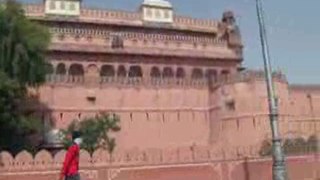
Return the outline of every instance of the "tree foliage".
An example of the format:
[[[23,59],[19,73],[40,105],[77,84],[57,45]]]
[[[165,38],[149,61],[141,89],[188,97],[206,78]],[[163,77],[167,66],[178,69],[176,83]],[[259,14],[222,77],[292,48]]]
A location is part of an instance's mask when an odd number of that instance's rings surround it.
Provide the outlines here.
[[[29,20],[27,18],[24,14],[24,12],[20,5],[14,1],[8,0],[3,10],[0,10],[0,70],[6,73],[9,78],[16,80],[23,85],[37,85],[44,82],[47,69],[47,63],[45,60],[45,53],[50,40],[50,35],[47,28]]]
[[[316,135],[312,135],[314,136],[310,136],[306,141],[304,138],[300,137],[295,138],[291,139],[284,139],[283,148],[284,153],[288,155],[302,154],[313,153],[319,152],[318,145],[320,141],[319,140]],[[272,155],[272,142],[269,140],[265,140],[262,144],[260,151],[260,155],[263,156],[268,156]]]
[[[86,150],[92,154],[96,149],[100,148],[107,149],[111,153],[113,152],[116,145],[115,138],[111,137],[111,134],[120,131],[120,124],[119,126],[120,121],[119,117],[114,115],[101,115],[99,116],[85,119],[78,123],[74,121],[70,124],[67,130],[61,130],[63,133],[63,140],[65,148],[69,147],[72,143],[70,135],[73,131],[80,131],[81,135],[83,139],[82,148]]]
[[[36,118],[26,113],[23,109],[24,103],[27,97],[27,91],[29,86],[37,86],[44,82],[47,69],[47,64],[44,57],[46,49],[49,43],[50,37],[48,30],[40,25],[27,19],[20,4],[11,0],[9,0],[0,6],[0,150],[8,150],[14,153],[26,148],[30,150],[35,148],[33,142],[35,141],[30,141],[30,136],[41,132],[41,122]]]

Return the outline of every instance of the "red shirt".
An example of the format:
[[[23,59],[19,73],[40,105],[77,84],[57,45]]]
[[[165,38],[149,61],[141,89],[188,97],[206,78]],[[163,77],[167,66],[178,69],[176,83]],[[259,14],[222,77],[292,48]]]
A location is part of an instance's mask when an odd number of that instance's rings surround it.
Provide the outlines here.
[[[63,177],[77,174],[78,173],[79,165],[79,152],[80,150],[79,145],[75,144],[71,145],[73,146],[70,146],[66,154],[61,173],[61,177]]]

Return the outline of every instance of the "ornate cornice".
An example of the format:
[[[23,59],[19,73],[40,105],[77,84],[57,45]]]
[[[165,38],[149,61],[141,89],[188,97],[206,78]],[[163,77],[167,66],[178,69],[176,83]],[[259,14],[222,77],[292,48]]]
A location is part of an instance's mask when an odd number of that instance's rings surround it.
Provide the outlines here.
[[[232,51],[227,49],[220,49],[208,51],[204,50],[190,49],[178,49],[158,48],[154,48],[128,47],[121,49],[114,49],[110,48],[110,45],[93,45],[87,44],[65,43],[54,43],[50,45],[49,50],[53,51],[72,52],[91,53],[114,54],[127,55],[133,55],[156,56],[179,57],[197,58],[208,59],[222,59],[232,61],[242,61],[242,57],[238,55]]]

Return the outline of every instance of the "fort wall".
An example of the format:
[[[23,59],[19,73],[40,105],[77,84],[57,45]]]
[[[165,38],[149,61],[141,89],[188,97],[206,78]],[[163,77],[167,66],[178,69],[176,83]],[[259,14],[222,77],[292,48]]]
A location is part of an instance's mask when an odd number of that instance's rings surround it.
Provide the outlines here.
[[[229,149],[225,151],[216,151],[207,147],[194,147],[192,148],[180,148],[168,150],[158,150],[119,152],[111,155],[107,152],[103,150],[98,150],[91,156],[85,151],[81,151],[80,160],[80,173],[84,179],[93,180],[100,180],[104,179],[113,180],[141,180],[155,178],[163,180],[172,179],[183,179],[192,180],[196,179],[213,180],[246,180],[253,179],[272,180],[272,164],[270,158],[259,158],[254,155],[254,149],[250,148],[242,148],[246,151],[246,158],[238,156],[237,152],[233,152]],[[66,151],[59,152],[52,157],[50,153],[42,151],[33,156],[27,152],[23,151],[14,157],[6,152],[0,152],[0,180],[14,180],[22,178],[28,180],[35,179],[45,180],[58,178],[59,174]],[[291,156],[287,157],[287,166],[290,179],[295,180],[308,179],[315,180],[320,177],[319,170],[319,163],[318,154],[311,154],[300,156]]]

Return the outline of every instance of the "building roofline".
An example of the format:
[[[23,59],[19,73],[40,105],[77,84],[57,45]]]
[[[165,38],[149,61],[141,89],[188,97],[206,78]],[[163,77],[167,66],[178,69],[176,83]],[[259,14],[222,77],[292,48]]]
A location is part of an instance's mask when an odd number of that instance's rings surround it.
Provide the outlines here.
[[[306,91],[320,91],[320,85],[316,84],[291,84],[290,86],[289,84],[289,89],[293,90]]]
[[[63,21],[70,20],[77,21],[83,23],[110,24],[115,24],[131,26],[138,27],[147,27],[153,24],[143,22],[140,12],[125,11],[119,10],[112,10],[93,8],[82,8],[81,11],[80,16],[71,16],[71,18],[64,18],[60,16]],[[169,28],[175,30],[191,31],[198,32],[217,33],[220,20],[194,18],[186,16],[174,15],[173,23],[169,24],[165,27],[165,23],[152,23],[154,24],[164,25],[159,27],[164,28],[162,29]],[[40,3],[38,4],[23,4],[26,14],[29,18],[37,20],[58,21],[58,19],[53,16],[47,15],[45,14],[44,5]]]

